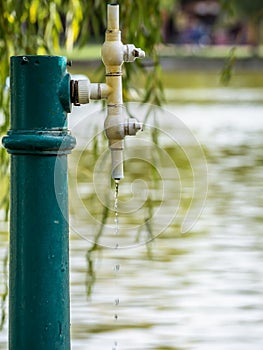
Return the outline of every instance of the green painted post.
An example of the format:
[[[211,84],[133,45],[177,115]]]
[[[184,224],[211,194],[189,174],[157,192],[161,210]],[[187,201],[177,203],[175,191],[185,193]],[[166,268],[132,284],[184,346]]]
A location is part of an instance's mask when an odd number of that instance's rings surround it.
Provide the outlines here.
[[[11,129],[3,140],[3,144],[11,155],[11,201],[9,307],[9,350],[70,350],[69,276],[68,200],[67,168],[67,156],[75,144],[75,140],[70,134],[67,128],[67,112],[70,112],[70,76],[66,70],[67,61],[65,57],[37,56],[16,56],[11,58]]]

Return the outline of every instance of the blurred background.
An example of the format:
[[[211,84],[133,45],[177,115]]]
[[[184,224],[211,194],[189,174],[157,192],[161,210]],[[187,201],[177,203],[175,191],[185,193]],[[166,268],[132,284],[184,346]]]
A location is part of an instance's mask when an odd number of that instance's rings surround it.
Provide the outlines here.
[[[181,0],[174,3],[174,8],[172,12],[166,7],[162,10],[163,24],[163,38],[166,43],[183,44],[212,45],[244,45],[259,46],[261,39],[261,19],[262,4],[258,1],[232,1],[223,3],[219,0]],[[231,11],[233,15],[230,19],[226,10]],[[223,6],[229,6],[228,8]]]
[[[109,154],[103,130],[105,112],[100,102],[74,109],[69,117],[69,126],[77,140],[77,146],[69,158],[70,214],[72,349],[175,350],[261,350],[263,342],[263,275],[261,267],[263,257],[262,208],[263,160],[262,156],[263,110],[263,29],[262,25],[263,5],[261,0],[201,0],[169,0],[145,2],[124,0],[120,2],[124,43],[130,41],[144,49],[146,44],[147,58],[134,68],[124,68],[125,113],[135,116],[145,124],[144,131],[137,136],[126,140],[125,179],[121,181],[119,191],[119,231],[117,237],[114,219],[114,185],[110,180]],[[45,43],[53,37],[58,38],[58,44],[52,46],[51,53],[67,55],[74,62],[69,72],[74,75],[86,75],[93,81],[103,81],[103,68],[100,62],[100,51],[105,29],[105,2],[68,2],[69,8],[58,1],[49,1],[49,8],[39,8],[40,1],[31,1],[25,8],[29,17],[24,16],[21,29],[32,35],[15,50],[10,43],[2,56],[21,52],[46,53]],[[8,220],[4,193],[8,186],[6,178],[1,177],[2,205],[0,217],[0,349],[7,349],[8,286]],[[49,37],[35,10],[48,12],[49,21],[55,18]],[[93,6],[94,12],[82,23],[84,9],[78,6]],[[8,9],[10,17],[20,13],[12,1],[13,12]],[[55,30],[61,21],[61,32]],[[2,152],[2,165],[7,156]],[[3,10],[3,19],[9,17]],[[33,33],[39,39],[36,45]],[[12,28],[11,18],[7,25]],[[114,249],[117,243],[121,249]],[[60,35],[52,34],[52,29]]]

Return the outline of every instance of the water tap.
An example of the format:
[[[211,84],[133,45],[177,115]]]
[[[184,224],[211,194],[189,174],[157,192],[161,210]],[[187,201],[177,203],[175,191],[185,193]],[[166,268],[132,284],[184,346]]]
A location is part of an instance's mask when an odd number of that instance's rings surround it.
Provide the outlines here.
[[[128,44],[124,45],[121,40],[121,33],[119,29],[119,5],[107,5],[107,27],[105,35],[105,41],[102,47],[102,60],[104,64],[106,81],[105,83],[90,83],[89,80],[76,80],[71,82],[71,100],[76,105],[88,103],[92,100],[107,99],[107,115],[105,120],[104,127],[109,143],[109,147],[111,151],[112,165],[112,177],[116,180],[124,177],[123,168],[123,161],[124,139],[126,135],[136,135],[137,131],[142,130],[142,125],[134,118],[130,118],[126,121],[123,112],[122,74],[122,64],[125,62],[133,62],[137,58],[141,58],[145,57],[144,51],[136,47],[132,44]]]

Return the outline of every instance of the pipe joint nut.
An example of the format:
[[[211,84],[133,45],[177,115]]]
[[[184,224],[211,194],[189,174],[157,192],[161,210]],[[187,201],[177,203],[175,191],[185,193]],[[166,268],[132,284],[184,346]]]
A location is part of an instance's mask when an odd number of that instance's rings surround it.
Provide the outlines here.
[[[123,63],[123,45],[121,41],[120,40],[118,41],[105,41],[102,47],[102,60],[105,66],[108,67],[116,66],[120,67]]]
[[[124,123],[123,119],[121,115],[108,115],[108,116],[105,121],[104,127],[106,135],[109,141],[109,143],[110,145],[118,140],[123,140],[125,136],[125,130]]]
[[[142,130],[142,123],[141,123],[135,118],[129,118],[125,123],[124,127],[124,131],[125,135],[132,136],[136,135],[137,132],[141,130]]]

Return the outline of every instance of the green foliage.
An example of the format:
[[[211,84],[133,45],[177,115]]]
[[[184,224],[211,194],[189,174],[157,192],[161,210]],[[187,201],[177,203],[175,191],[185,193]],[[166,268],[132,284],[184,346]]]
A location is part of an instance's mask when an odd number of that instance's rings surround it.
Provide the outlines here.
[[[7,251],[5,255],[3,258],[3,270],[1,273],[3,276],[1,283],[2,287],[2,290],[0,290],[0,331],[2,330],[6,320],[7,316],[7,307],[8,287],[8,256]]]
[[[160,6],[161,10],[163,10],[171,12],[171,11],[175,6],[177,2],[176,0],[160,0],[159,3],[160,1]]]
[[[239,18],[240,16],[247,19],[250,22],[256,25],[254,29],[255,33],[254,54],[257,55],[258,48],[257,47],[260,43],[260,22],[263,16],[263,4],[262,0],[231,0],[233,1],[225,0],[220,0],[222,11],[226,13],[233,18]],[[228,56],[225,62],[221,75],[220,80],[223,85],[228,85],[231,79],[233,71],[234,66],[237,59],[236,54],[236,49],[234,46],[229,52]]]
[[[137,74],[142,74],[145,78],[145,85],[143,91],[142,101],[145,102],[160,105],[164,100],[161,77],[160,73],[161,69],[160,63],[156,51],[156,44],[161,43],[161,27],[160,4],[159,0],[145,1],[136,0],[130,1],[120,1],[122,23],[121,23],[123,42],[132,43],[146,51],[146,58],[151,58],[150,65],[153,67],[145,67],[144,62],[136,60],[135,64],[125,64],[124,69],[124,94],[125,100],[129,100],[128,91],[133,88],[141,95],[136,84],[131,78]],[[139,16],[134,16],[135,12]]]
[[[233,3],[233,5],[237,12],[240,13],[246,17],[250,17],[252,20],[256,20],[263,16],[263,4],[262,0],[234,0]]]
[[[236,61],[236,47],[233,47],[230,51],[228,56],[225,62],[223,69],[221,73],[220,81],[224,86],[228,85],[232,77],[232,76],[234,65]]]
[[[99,227],[97,232],[94,237],[94,241],[92,245],[88,250],[86,254],[87,267],[86,278],[86,284],[87,296],[90,297],[92,293],[92,289],[96,280],[96,272],[94,266],[94,257],[93,255],[95,251],[97,253],[100,249],[100,239],[103,233],[104,228],[106,223],[109,216],[109,206],[107,205],[103,207],[103,210],[101,219],[101,223]]]
[[[83,47],[91,39],[103,42],[102,34],[106,27],[106,2],[101,0],[7,0],[0,0],[0,53],[1,57],[0,68],[0,113],[3,117],[0,121],[0,132],[1,136],[5,134],[9,127],[9,96],[6,83],[9,72],[9,60],[11,55],[46,54],[51,54],[62,48],[69,52],[76,46]],[[142,101],[160,105],[164,99],[161,77],[161,70],[159,60],[155,50],[156,46],[161,40],[161,22],[159,0],[119,0],[121,25],[123,43],[132,43],[144,50],[151,67],[145,67],[140,61],[133,64],[127,64],[123,65],[124,87],[124,100],[129,100],[129,89],[134,88],[140,91],[133,77],[139,74],[143,76],[145,81],[145,86],[143,90]],[[87,294],[91,293],[93,284],[96,279],[95,271],[93,266],[94,254],[98,250],[100,237],[103,233],[103,229],[109,214],[109,210],[107,206],[103,208],[101,224],[94,236],[94,243],[87,253]],[[0,148],[0,166],[1,192],[0,205],[8,212],[9,205],[8,194],[8,166],[9,158],[5,149]],[[97,139],[96,138],[93,149],[95,158],[98,151]],[[0,327],[4,324],[6,314],[2,313],[2,322],[0,319]],[[101,66],[101,73],[105,68]],[[4,304],[5,294],[2,298]]]
[[[231,16],[233,16],[235,11],[234,9],[233,2],[228,0],[220,0],[221,7],[222,11],[226,13]]]
[[[9,60],[11,55],[34,54],[51,54],[61,48],[66,48],[69,53],[74,45],[85,46],[90,38],[103,40],[101,33],[106,29],[106,2],[101,0],[0,0],[0,53],[1,57],[0,68],[0,136],[4,135],[9,127],[9,98],[6,83],[9,72]],[[140,74],[146,77],[146,83],[142,98],[143,101],[160,105],[164,99],[162,91],[162,86],[160,72],[160,64],[155,49],[156,45],[161,41],[160,31],[161,23],[159,0],[119,0],[121,11],[120,15],[123,43],[133,43],[146,51],[146,55],[151,59],[154,69],[146,69],[140,61],[135,64],[127,64],[123,67],[124,83],[124,99],[129,100],[129,91],[131,87],[137,88],[136,83],[132,78],[135,74]],[[6,178],[8,172],[8,158],[5,150],[0,147],[0,179]],[[0,202],[8,211],[8,203],[6,191],[2,191]]]

